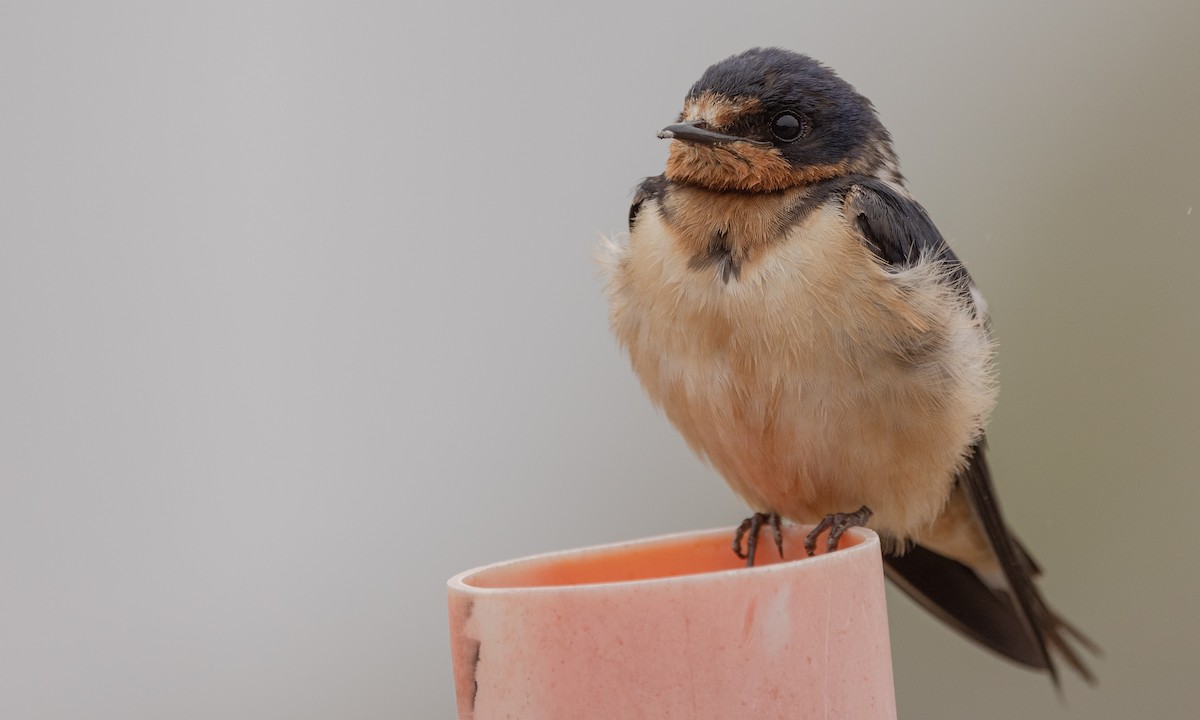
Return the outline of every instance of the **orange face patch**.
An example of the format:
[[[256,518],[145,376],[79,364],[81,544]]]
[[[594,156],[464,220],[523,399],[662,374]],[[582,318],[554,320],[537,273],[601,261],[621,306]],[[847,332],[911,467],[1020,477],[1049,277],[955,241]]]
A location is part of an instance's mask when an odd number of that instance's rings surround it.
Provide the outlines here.
[[[758,111],[761,106],[760,101],[755,98],[745,97],[727,97],[710,91],[693,98],[689,98],[685,103],[683,114],[683,122],[702,122],[713,131],[720,131],[729,127],[735,118],[744,114]]]
[[[793,167],[776,147],[767,148],[745,142],[736,142],[718,146],[697,144],[676,140],[671,145],[665,174],[672,181],[696,185],[709,189],[721,191],[731,190],[757,192],[771,192],[799,186],[847,173],[847,163]]]

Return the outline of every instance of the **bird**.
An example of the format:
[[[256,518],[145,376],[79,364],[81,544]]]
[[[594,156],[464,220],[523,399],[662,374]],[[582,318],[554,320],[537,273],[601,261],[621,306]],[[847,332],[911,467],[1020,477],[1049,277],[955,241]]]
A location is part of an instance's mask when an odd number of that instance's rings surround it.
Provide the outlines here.
[[[907,188],[890,135],[870,101],[823,63],[790,50],[768,47],[748,50],[712,64],[690,88],[678,118],[657,134],[670,142],[665,171],[638,184],[629,210],[627,238],[605,238],[598,253],[606,281],[610,325],[646,392],[700,458],[708,462],[754,512],[734,533],[734,551],[753,566],[760,531],[770,528],[781,556],[780,520],[816,525],[804,543],[811,556],[823,532],[830,552],[849,527],[872,528],[883,540],[885,575],[933,615],[982,645],[1019,664],[1044,673],[1061,689],[1058,662],[1064,662],[1089,683],[1096,682],[1080,648],[1097,655],[1100,649],[1047,603],[1038,585],[1041,568],[1010,528],[1000,506],[986,459],[985,428],[997,396],[995,349],[986,302],[964,266]]]

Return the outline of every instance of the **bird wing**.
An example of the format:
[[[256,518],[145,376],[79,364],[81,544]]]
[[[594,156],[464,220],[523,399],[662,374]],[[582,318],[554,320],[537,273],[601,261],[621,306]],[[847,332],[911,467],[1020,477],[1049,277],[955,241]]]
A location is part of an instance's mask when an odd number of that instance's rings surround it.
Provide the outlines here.
[[[892,185],[876,178],[851,178],[843,196],[843,211],[847,220],[857,225],[863,240],[885,264],[897,268],[907,267],[923,259],[932,259],[942,262],[946,267],[948,279],[965,295],[970,298],[973,307],[977,306],[978,292],[972,294],[973,284],[965,268],[950,248],[926,212],[916,201],[896,190]],[[983,308],[976,307],[976,311],[982,313]]]
[[[965,495],[1003,573],[1006,589],[993,589],[968,567],[919,545],[885,556],[888,575],[898,586],[936,616],[978,642],[1022,664],[1047,670],[1057,685],[1059,679],[1048,648],[1053,647],[1088,681],[1093,677],[1064,636],[1070,636],[1093,651],[1095,646],[1051,610],[1033,582],[1040,569],[1014,536],[1005,522],[993,487],[982,440],[972,448],[967,463],[956,479],[956,485]],[[920,205],[888,184],[875,178],[855,178],[843,195],[843,216],[859,228],[864,242],[886,265],[901,268],[931,257],[946,264],[946,277],[971,304],[980,319],[986,319],[986,309],[967,272]]]

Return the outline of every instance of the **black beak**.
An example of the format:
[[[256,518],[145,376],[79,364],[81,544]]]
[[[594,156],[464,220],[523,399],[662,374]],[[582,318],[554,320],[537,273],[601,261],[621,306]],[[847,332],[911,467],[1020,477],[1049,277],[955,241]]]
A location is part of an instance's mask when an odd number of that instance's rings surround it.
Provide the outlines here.
[[[658,133],[657,137],[661,139],[672,139],[709,145],[723,145],[735,142],[744,142],[754,145],[772,147],[771,143],[752,140],[735,136],[718,133],[699,126],[699,121],[673,124],[668,126]]]

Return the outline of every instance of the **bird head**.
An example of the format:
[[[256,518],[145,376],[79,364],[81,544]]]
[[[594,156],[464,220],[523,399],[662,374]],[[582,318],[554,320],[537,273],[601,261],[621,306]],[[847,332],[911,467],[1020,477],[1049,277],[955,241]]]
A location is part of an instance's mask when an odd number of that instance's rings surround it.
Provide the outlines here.
[[[755,48],[721,61],[709,67],[689,91],[677,123],[664,127],[658,137],[672,140],[665,176],[674,181],[720,191],[775,192],[849,174],[879,175],[897,183],[901,182],[890,138],[869,101],[827,67],[809,57],[777,48]]]

